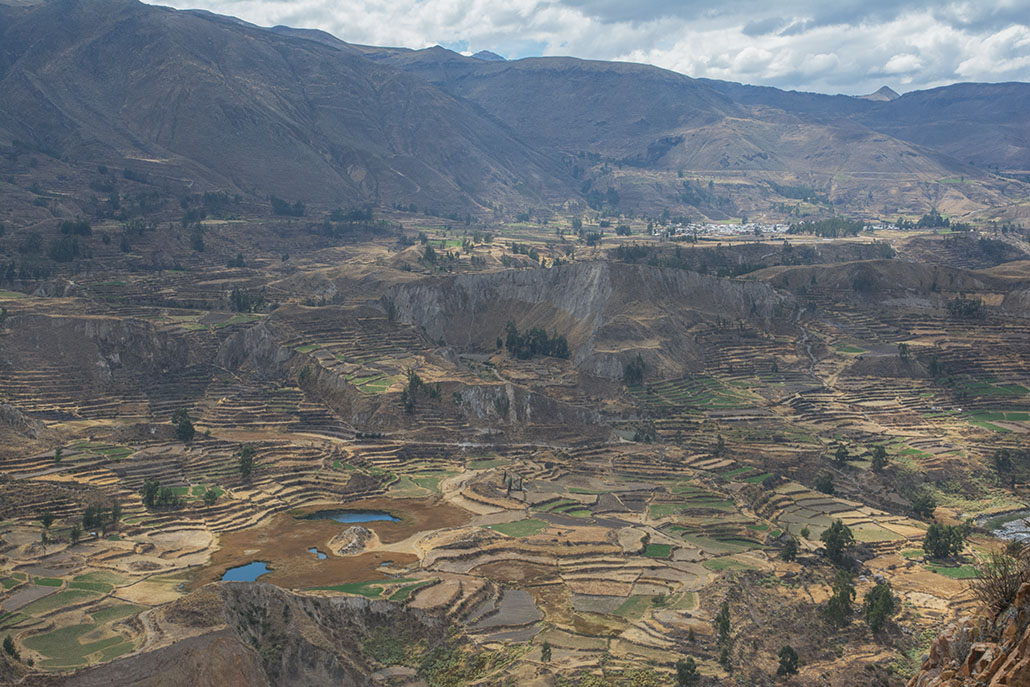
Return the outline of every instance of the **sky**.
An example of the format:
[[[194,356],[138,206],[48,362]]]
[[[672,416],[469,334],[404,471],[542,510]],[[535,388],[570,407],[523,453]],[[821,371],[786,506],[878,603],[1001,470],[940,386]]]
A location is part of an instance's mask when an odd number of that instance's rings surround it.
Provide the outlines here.
[[[1030,0],[979,0],[967,2],[932,2],[921,0],[591,0],[149,0],[181,9],[200,8],[234,16],[262,26],[284,25],[324,30],[347,42],[419,49],[439,44],[466,54],[488,49],[507,58],[564,55],[584,58],[648,63],[694,76],[823,93],[865,94],[887,85],[900,93],[966,81],[1030,81]]]

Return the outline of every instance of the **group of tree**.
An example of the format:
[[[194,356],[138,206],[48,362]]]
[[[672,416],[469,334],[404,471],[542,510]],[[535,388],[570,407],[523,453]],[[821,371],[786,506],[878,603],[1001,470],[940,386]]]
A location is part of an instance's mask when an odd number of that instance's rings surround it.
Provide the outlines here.
[[[266,300],[264,290],[255,290],[234,286],[229,295],[229,303],[230,307],[234,312],[247,313],[255,312],[260,310],[264,307]],[[240,258],[242,262],[242,256]]]
[[[821,220],[808,220],[798,223],[792,223],[787,230],[787,234],[813,234],[818,236],[832,238],[857,235],[865,228],[865,224],[861,221],[835,217]]]
[[[955,525],[947,525],[939,523],[932,523],[928,529],[924,538],[922,547],[925,553],[931,558],[940,560],[955,556],[961,553],[965,545],[965,540],[970,529],[967,524]]]
[[[566,337],[555,332],[549,336],[543,328],[532,328],[524,333],[520,333],[514,321],[509,320],[505,328],[505,337],[502,343],[511,356],[520,359],[530,359],[537,356],[545,356],[566,359],[570,357],[570,351]],[[502,340],[498,337],[499,347]]]
[[[81,524],[83,530],[90,531],[98,530],[105,533],[116,525],[121,518],[122,510],[121,504],[115,501],[110,504],[95,503],[86,506],[81,519]]]
[[[987,312],[982,300],[978,298],[977,299],[967,298],[963,295],[957,298],[948,300],[946,305],[949,316],[956,319],[979,320],[985,319]]]
[[[297,217],[301,217],[305,215],[306,210],[304,204],[299,200],[292,204],[287,201],[272,195],[270,201],[274,214],[282,216]]]
[[[184,507],[185,502],[183,497],[176,493],[175,489],[168,486],[162,486],[158,480],[150,478],[145,481],[141,490],[141,494],[143,505],[149,509],[160,508],[176,509]]]
[[[425,396],[433,400],[439,400],[441,396],[441,388],[439,382],[432,384],[428,384],[413,370],[409,368],[407,371],[407,382],[401,393],[401,401],[405,410],[409,415],[414,414],[417,406],[417,401],[420,393]]]

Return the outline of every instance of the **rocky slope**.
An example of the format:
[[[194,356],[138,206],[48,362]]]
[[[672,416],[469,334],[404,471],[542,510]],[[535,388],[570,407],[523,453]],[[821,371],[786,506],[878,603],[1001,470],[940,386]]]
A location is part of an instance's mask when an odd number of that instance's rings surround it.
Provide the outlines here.
[[[793,298],[779,294],[766,284],[722,279],[687,271],[641,265],[595,262],[561,266],[556,268],[469,275],[427,280],[394,287],[382,298],[385,305],[394,309],[400,321],[421,326],[431,339],[471,352],[493,350],[509,319],[524,330],[535,326],[567,336],[573,361],[581,370],[613,379],[622,374],[622,364],[640,352],[652,368],[680,374],[702,355],[697,343],[682,335],[696,324],[717,319],[729,321],[751,320],[769,327],[785,323],[794,306]]]
[[[1010,606],[997,616],[983,615],[963,618],[945,628],[933,643],[920,671],[909,681],[909,687],[1030,687],[1030,583],[1024,583]]]

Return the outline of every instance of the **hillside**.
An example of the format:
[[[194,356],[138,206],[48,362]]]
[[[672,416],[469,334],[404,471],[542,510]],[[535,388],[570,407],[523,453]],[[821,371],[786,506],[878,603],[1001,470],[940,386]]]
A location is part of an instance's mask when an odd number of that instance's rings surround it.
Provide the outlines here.
[[[216,188],[327,203],[391,205],[396,202],[473,208],[488,203],[557,202],[564,198],[563,170],[547,155],[527,147],[504,128],[466,104],[414,78],[330,45],[285,35],[208,13],[177,12],[128,0],[57,0],[34,6],[0,6],[3,52],[0,62],[0,86],[4,91],[0,136],[75,161],[125,165],[154,178],[197,178]]]

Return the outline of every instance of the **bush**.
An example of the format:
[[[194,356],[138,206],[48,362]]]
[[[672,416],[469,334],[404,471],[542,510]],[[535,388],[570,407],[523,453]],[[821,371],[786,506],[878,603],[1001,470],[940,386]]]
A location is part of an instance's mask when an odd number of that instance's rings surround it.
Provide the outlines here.
[[[986,557],[979,559],[976,567],[978,576],[971,582],[970,587],[975,597],[980,601],[993,613],[1000,613],[1013,602],[1018,591],[1023,584],[1030,582],[1030,545],[1022,545],[1004,553],[989,553]]]

